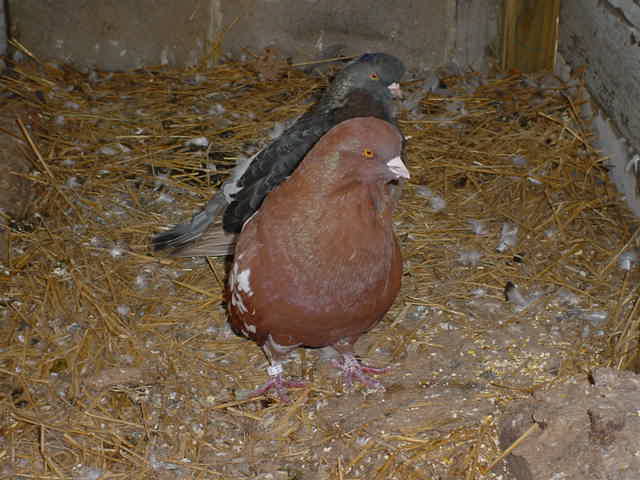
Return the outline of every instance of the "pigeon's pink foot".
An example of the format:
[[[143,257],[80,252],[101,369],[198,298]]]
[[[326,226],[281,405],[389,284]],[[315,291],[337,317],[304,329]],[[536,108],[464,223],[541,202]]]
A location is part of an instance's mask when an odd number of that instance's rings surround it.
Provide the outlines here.
[[[266,383],[257,389],[249,393],[249,397],[261,396],[271,390],[275,390],[278,397],[283,403],[291,403],[287,393],[288,388],[299,388],[305,386],[305,382],[286,380],[283,374],[283,370],[280,363],[275,363],[268,367],[267,371],[270,377]]]
[[[343,373],[343,380],[348,390],[352,386],[354,379],[357,380],[370,388],[384,391],[384,387],[382,383],[366,375],[366,373],[375,374],[381,374],[389,371],[390,367],[382,368],[378,368],[365,365],[359,362],[352,353],[342,353],[342,361],[335,360],[334,363],[337,367],[341,369]]]

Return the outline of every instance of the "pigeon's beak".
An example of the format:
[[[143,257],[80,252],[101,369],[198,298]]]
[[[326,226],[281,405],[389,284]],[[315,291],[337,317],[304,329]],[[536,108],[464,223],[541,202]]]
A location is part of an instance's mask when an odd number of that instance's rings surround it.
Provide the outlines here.
[[[407,168],[403,162],[400,156],[393,158],[386,164],[390,171],[399,178],[403,178],[408,179],[410,178],[410,174]]]
[[[395,82],[388,86],[388,88],[392,96],[396,98],[401,98],[403,97],[403,93],[400,87],[399,83]]]

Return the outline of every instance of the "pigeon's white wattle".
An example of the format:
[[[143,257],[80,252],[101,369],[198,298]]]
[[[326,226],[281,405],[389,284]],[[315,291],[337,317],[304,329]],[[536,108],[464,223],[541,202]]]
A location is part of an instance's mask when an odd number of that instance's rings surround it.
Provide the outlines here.
[[[403,94],[403,93],[400,86],[398,82],[394,82],[388,86],[388,88],[394,98],[402,98]]]
[[[396,156],[389,161],[388,160],[387,165],[392,172],[400,178],[410,179],[410,174],[406,166],[403,162],[400,156]]]

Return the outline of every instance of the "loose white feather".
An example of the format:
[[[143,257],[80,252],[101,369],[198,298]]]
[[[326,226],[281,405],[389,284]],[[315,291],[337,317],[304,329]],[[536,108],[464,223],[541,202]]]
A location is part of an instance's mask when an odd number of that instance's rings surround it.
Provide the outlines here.
[[[516,245],[517,242],[518,226],[509,222],[505,222],[502,226],[500,241],[496,249],[497,252],[502,253],[512,247]]]

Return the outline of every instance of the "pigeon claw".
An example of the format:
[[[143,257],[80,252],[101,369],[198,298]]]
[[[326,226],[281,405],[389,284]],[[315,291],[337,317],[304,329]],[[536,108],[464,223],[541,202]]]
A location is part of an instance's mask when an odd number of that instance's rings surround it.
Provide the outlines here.
[[[344,353],[342,356],[342,361],[334,360],[334,365],[342,370],[343,380],[347,390],[351,389],[355,380],[374,390],[384,391],[385,389],[383,384],[377,380],[370,377],[365,374],[380,374],[388,372],[390,369],[389,367],[383,368],[379,368],[365,365],[360,363],[352,353]]]
[[[300,388],[306,386],[305,382],[289,380],[285,379],[282,367],[279,363],[275,363],[266,369],[270,377],[268,381],[260,387],[250,393],[248,397],[255,397],[263,395],[272,390],[274,390],[278,398],[284,403],[290,403],[290,399],[287,393],[289,388]]]

